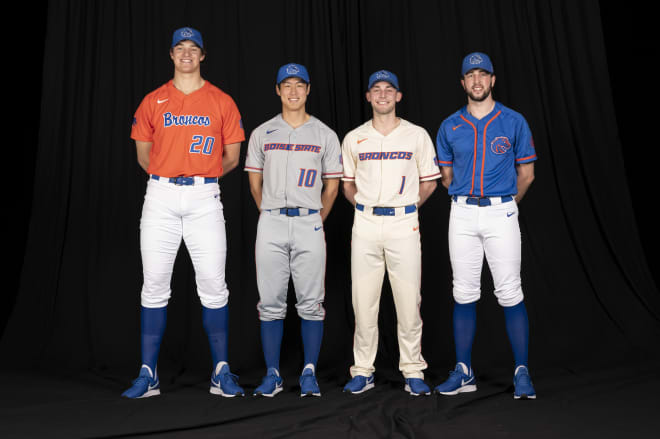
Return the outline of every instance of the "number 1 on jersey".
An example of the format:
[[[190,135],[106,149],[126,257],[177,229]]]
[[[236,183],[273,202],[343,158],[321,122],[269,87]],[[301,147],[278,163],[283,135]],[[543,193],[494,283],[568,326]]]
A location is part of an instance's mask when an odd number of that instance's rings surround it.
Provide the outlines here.
[[[298,187],[313,187],[314,185],[317,174],[317,169],[308,169],[300,168],[300,176],[298,182]]]

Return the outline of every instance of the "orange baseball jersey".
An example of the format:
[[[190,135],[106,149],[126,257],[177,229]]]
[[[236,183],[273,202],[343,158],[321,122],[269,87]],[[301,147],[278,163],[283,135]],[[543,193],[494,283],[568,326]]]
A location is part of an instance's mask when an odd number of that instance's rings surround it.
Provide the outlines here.
[[[188,176],[218,177],[223,174],[222,161],[224,145],[245,141],[240,113],[234,101],[229,95],[207,81],[199,90],[187,95],[176,89],[172,80],[147,95],[143,100],[135,113],[131,134],[131,138],[137,141],[152,142],[148,173],[165,177]]]

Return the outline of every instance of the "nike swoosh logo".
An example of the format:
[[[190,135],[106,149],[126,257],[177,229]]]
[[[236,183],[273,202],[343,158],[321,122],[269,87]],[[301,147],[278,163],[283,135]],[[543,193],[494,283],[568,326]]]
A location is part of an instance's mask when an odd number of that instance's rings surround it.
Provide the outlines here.
[[[507,212],[507,217],[510,217],[516,213],[514,212]]]
[[[272,130],[268,130],[267,129],[266,134],[271,134],[273,132],[278,130],[279,129],[276,129]]]
[[[322,228],[322,226],[315,226],[314,229],[316,231],[321,230]]]
[[[415,227],[413,227],[413,231],[417,231],[419,228],[419,226]]]
[[[467,384],[468,384],[474,380],[474,377],[471,377],[470,379],[466,381],[463,378],[462,381],[461,386],[463,386]]]
[[[364,141],[369,139],[367,138],[363,139],[361,139],[356,142],[359,144]]]
[[[167,98],[162,100],[160,99],[157,100],[157,104],[160,104],[165,102],[169,100],[169,98]]]
[[[160,383],[156,382],[152,387],[152,385],[148,385],[148,390],[151,390],[159,386],[157,385]]]
[[[457,125],[451,128],[454,130],[455,130],[464,124],[460,124],[458,125]]]

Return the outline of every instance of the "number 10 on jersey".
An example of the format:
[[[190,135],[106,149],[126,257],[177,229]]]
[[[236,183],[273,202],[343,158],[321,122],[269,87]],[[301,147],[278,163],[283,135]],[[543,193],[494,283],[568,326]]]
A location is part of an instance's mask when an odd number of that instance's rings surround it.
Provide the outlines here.
[[[317,175],[317,169],[308,169],[300,168],[300,174],[298,182],[298,187],[314,187],[315,180]]]

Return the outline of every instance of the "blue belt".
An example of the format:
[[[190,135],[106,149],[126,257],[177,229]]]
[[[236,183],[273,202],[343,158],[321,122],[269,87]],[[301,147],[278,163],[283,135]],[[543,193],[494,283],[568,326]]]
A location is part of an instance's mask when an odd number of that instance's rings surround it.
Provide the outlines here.
[[[372,207],[372,214],[378,216],[394,216],[396,212],[396,207]],[[417,210],[416,205],[412,204],[404,207],[405,214],[412,213]],[[365,206],[356,202],[356,209],[361,211],[365,211]]]
[[[274,210],[279,210],[280,215],[293,216],[301,216],[300,208],[279,208],[281,209],[276,209]],[[308,213],[308,215],[314,214],[319,212],[318,210],[312,209],[307,209]]]
[[[476,205],[482,207],[491,205],[491,198],[499,198],[497,197],[466,197],[466,204],[471,205]],[[503,196],[499,197],[502,203],[508,202],[513,200],[513,196],[507,195],[509,196]],[[453,194],[452,198],[454,201],[458,201],[458,196]]]
[[[188,177],[181,176],[177,177],[170,177],[167,182],[179,185],[194,185],[194,177]],[[219,178],[215,177],[204,177],[204,184],[213,183],[217,183]],[[161,177],[157,175],[151,174],[151,178],[155,180],[159,180],[162,178],[168,178],[166,177]]]

